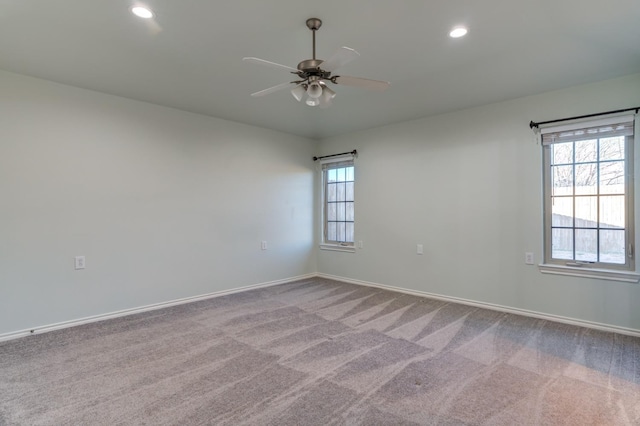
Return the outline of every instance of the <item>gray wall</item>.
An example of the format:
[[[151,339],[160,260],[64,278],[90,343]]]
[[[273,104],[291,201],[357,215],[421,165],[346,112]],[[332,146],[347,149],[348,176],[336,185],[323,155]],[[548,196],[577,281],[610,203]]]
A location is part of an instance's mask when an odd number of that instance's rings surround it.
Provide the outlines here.
[[[541,274],[537,267],[523,264],[525,252],[534,252],[536,263],[542,260],[542,150],[527,123],[640,105],[640,74],[438,116],[368,130],[322,141],[319,151],[322,155],[358,149],[356,164],[356,240],[362,240],[364,247],[353,254],[327,251],[318,252],[318,270],[322,273],[363,281],[544,313],[640,330],[640,284]],[[640,182],[640,148],[636,142],[636,182]],[[424,255],[416,255],[416,244],[424,244]],[[635,222],[640,223],[638,206]]]
[[[313,226],[314,142],[303,138],[75,88],[0,71],[0,309],[0,334],[208,293],[316,272]],[[72,268],[75,255],[86,255],[86,269],[78,272]],[[267,240],[269,249],[260,251],[260,240]]]
[[[540,274],[536,266],[524,265],[524,252],[534,251],[537,263],[542,257],[542,212],[541,149],[527,122],[640,105],[640,74],[342,136],[318,142],[254,127],[120,98],[0,71],[0,334],[317,272],[343,277],[640,330],[640,285],[636,284]],[[320,226],[314,207],[319,207],[317,171],[311,155],[349,151],[358,148],[356,195],[356,238],[365,244],[353,254],[316,250]],[[73,256],[86,255],[87,270],[73,271]],[[417,243],[424,244],[425,255],[416,255]],[[260,240],[268,240],[269,250],[260,251]]]

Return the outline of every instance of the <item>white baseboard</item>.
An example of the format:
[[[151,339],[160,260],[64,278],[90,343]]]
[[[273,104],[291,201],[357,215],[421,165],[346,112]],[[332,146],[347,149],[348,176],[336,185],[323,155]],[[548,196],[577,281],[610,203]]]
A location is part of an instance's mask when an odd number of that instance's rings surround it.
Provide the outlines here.
[[[227,295],[260,288],[264,288],[310,278],[319,277],[352,284],[384,289],[396,292],[483,308],[573,325],[632,336],[640,337],[640,330],[593,322],[517,308],[453,297],[370,282],[321,273],[312,273],[304,275],[231,289],[139,307],[47,325],[39,326],[30,329],[0,334],[0,342],[14,339],[34,334],[39,334],[57,330],[100,321],[169,307]]]
[[[572,318],[505,306],[483,302],[425,292],[358,280],[321,273],[317,273],[318,277],[359,285],[384,289],[397,292],[449,302],[458,303],[466,305],[489,309],[502,312],[537,318],[567,324],[632,336],[640,337],[640,330],[599,323]]]
[[[35,334],[40,334],[57,330],[81,325],[145,312],[169,307],[222,296],[254,289],[263,288],[316,277],[317,273],[311,273],[294,277],[262,283],[226,290],[190,297],[184,298],[133,308],[103,314],[67,321],[48,325],[38,326],[30,329],[0,334],[0,342],[10,340]]]

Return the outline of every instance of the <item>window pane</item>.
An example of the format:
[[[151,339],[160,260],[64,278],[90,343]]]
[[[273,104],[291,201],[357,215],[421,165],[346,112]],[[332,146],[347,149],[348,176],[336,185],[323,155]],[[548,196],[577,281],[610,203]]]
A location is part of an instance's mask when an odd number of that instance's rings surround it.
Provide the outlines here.
[[[346,229],[345,242],[354,242],[354,224],[352,223],[346,223],[345,225]]]
[[[354,183],[352,182],[348,182],[346,185],[346,191],[345,200],[348,201],[354,201]]]
[[[336,204],[334,203],[328,203],[327,206],[327,220],[331,221],[335,221],[336,219]]]
[[[575,260],[580,261],[596,262],[598,260],[597,253],[597,230],[575,229]]]
[[[625,228],[625,196],[602,196],[600,199],[600,227],[605,228]]]
[[[354,181],[354,167],[347,167],[346,170],[346,180],[349,181]]]
[[[335,222],[331,222],[327,224],[327,240],[330,241],[336,241],[337,239],[337,227]]]
[[[597,227],[598,214],[597,203],[597,196],[583,196],[581,197],[575,197],[575,226],[578,228],[592,228]]]
[[[345,220],[350,221],[354,221],[354,204],[353,202],[350,202],[346,203],[346,211]]]
[[[354,166],[344,162],[340,167],[336,163],[322,175],[325,180],[324,205],[325,235],[323,241],[330,243],[340,243],[344,242],[353,243],[354,235],[354,178],[355,170]]]
[[[573,162],[573,145],[572,141],[567,143],[560,143],[552,145],[552,152],[551,156],[552,160],[552,164],[567,164]]]
[[[634,263],[627,257],[628,243],[634,240],[628,221],[629,216],[634,214],[628,193],[633,192],[635,183],[628,171],[629,151],[633,136],[599,137],[597,124],[584,122],[584,128],[571,129],[546,139],[550,144],[545,146],[544,153],[545,187],[544,210],[550,223],[545,226],[545,247],[549,248],[549,252],[545,252],[545,261],[562,264],[572,260],[593,263],[583,268],[610,268],[614,265],[630,270]],[[627,123],[624,132],[633,133],[631,123]],[[562,143],[553,143],[554,137],[563,141]],[[623,125],[615,124],[611,126],[622,129]]]
[[[600,140],[600,160],[603,161],[608,160],[625,159],[625,138],[621,136],[619,137],[605,138]]]
[[[345,224],[344,222],[340,222],[336,224],[337,226],[337,241],[342,242],[346,241],[345,240]]]
[[[552,169],[552,174],[553,180],[552,184],[553,196],[562,195],[573,195],[573,166],[553,166]]]
[[[552,227],[573,227],[573,197],[554,197],[552,200]]]
[[[336,201],[336,185],[338,184],[332,183],[328,184],[327,185],[327,201],[331,202],[332,201]]]
[[[585,140],[583,141],[579,141],[575,143],[575,161],[576,163],[597,161],[597,140]]]
[[[624,163],[623,161],[614,161],[612,162],[608,162],[600,163],[600,193],[605,194],[625,194],[625,186]]]
[[[344,183],[337,183],[336,186],[337,191],[336,196],[336,201],[345,201],[345,188],[346,184]]]
[[[337,203],[335,204],[336,208],[336,220],[340,221],[344,221],[345,219],[345,203]]]
[[[597,164],[593,163],[575,165],[575,195],[590,194],[597,194]]]
[[[573,260],[573,230],[569,229],[552,229],[552,258],[557,259],[562,259]]]
[[[600,258],[601,262],[621,264],[625,264],[626,259],[625,258],[625,235],[623,230],[600,230]]]

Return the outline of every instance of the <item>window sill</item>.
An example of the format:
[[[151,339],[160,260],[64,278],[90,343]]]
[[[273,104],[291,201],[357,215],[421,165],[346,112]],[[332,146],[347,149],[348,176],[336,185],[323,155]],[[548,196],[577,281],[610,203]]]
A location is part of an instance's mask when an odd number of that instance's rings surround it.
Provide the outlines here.
[[[596,269],[577,267],[549,264],[540,264],[538,267],[541,273],[580,277],[634,283],[638,283],[640,280],[640,274],[626,271],[619,271],[604,269]]]
[[[355,247],[353,246],[345,246],[333,244],[320,244],[320,249],[323,250],[335,251],[344,252],[354,253],[355,251]]]

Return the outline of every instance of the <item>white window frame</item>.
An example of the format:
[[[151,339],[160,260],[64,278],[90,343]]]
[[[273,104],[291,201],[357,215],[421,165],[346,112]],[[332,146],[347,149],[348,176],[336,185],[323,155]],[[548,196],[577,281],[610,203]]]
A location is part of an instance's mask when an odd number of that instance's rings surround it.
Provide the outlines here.
[[[354,187],[355,185],[355,156],[351,154],[341,156],[337,156],[320,160],[321,208],[321,240],[320,249],[327,250],[355,253],[355,241],[351,242],[336,242],[327,240],[327,229],[328,225],[327,210],[327,183],[326,174],[328,169],[349,166],[354,167]],[[354,208],[355,206],[355,187],[354,189]],[[354,228],[355,226],[355,216],[354,218]]]
[[[552,187],[551,146],[555,143],[570,142],[610,136],[615,136],[615,132],[611,126],[620,123],[634,124],[635,116],[618,116],[584,121],[541,129],[541,136],[543,151],[543,174],[544,192],[543,196],[544,218],[544,263],[538,266],[541,272],[548,273],[638,283],[640,275],[635,272],[635,251],[636,241],[634,223],[636,214],[634,194],[636,190],[634,186],[635,177],[634,166],[634,135],[625,136],[625,238],[625,263],[621,264],[601,262],[590,262],[552,258]],[[600,165],[602,160],[598,157],[594,164]],[[570,229],[582,229],[574,223]],[[576,194],[569,196],[575,204]],[[601,193],[599,188],[596,194],[599,200]],[[597,224],[597,232],[603,229]],[[574,158],[571,164],[578,164]]]

